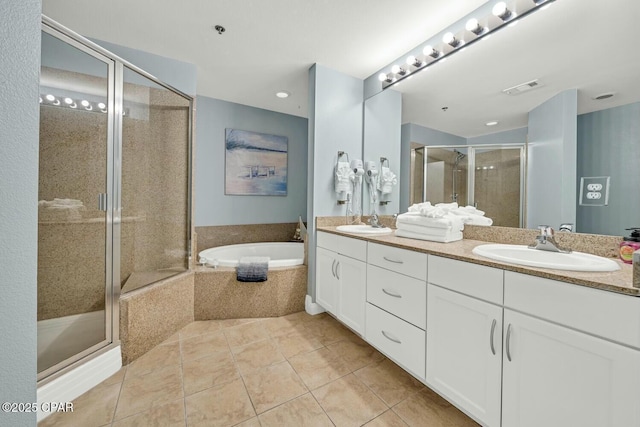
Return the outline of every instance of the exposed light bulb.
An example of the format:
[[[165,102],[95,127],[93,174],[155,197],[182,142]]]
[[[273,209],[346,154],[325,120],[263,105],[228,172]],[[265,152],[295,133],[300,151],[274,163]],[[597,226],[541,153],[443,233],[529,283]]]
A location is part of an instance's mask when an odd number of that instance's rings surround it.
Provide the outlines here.
[[[48,101],[52,102],[56,100],[55,96],[54,96],[51,94],[47,94],[45,97],[47,101]]]
[[[432,58],[437,58],[440,56],[440,52],[439,52],[430,45],[428,45],[424,47],[423,52],[424,55],[434,57]]]
[[[478,20],[474,18],[470,18],[472,19],[468,20],[465,27],[467,31],[474,33],[475,35],[479,35],[483,33],[486,29],[481,26],[480,25]]]
[[[101,110],[105,110],[106,109],[106,105],[104,103],[100,102],[99,104],[98,102],[98,106]]]
[[[452,32],[448,32],[446,33],[445,33],[442,39],[443,42],[447,44],[451,44],[454,40],[455,42],[455,37],[453,33]]]
[[[72,99],[68,97],[64,98],[64,100],[65,104],[69,105],[73,104],[73,99]]]
[[[69,107],[74,109],[77,108],[77,104],[75,102],[71,102],[73,103],[69,104]]]
[[[291,95],[288,92],[284,91],[279,91],[281,92],[277,92],[276,95],[277,97],[282,99],[287,98]]]
[[[423,65],[423,62],[415,57],[415,56],[412,55],[408,57],[406,61],[407,65],[413,66],[415,67],[419,67]]]
[[[500,18],[500,19],[504,21],[508,20],[511,17],[512,13],[507,7],[505,2],[500,2],[495,5],[494,6],[492,10],[493,15]]]
[[[380,73],[378,76],[378,80],[381,82],[385,82],[383,81],[387,80],[387,76],[386,73]]]
[[[395,64],[394,64],[391,69],[391,72],[395,74],[398,74],[400,72],[401,68],[399,65]]]
[[[85,109],[88,111],[92,111],[93,110],[93,106],[90,104],[86,106],[85,105]]]
[[[56,106],[60,105],[60,101],[59,100],[54,98],[55,99],[52,104]]]
[[[81,104],[84,107],[88,107],[90,105],[89,101],[85,100],[83,100],[82,99]]]

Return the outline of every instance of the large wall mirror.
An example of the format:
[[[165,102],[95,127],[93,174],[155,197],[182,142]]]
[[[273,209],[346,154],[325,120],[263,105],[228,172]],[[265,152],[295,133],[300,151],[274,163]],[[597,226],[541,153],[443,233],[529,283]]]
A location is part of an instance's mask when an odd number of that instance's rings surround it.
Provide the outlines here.
[[[575,222],[574,231],[598,234],[625,235],[625,228],[640,226],[640,86],[640,54],[633,48],[632,31],[640,14],[640,3],[631,0],[589,1],[559,0],[512,26],[501,30],[392,87],[402,93],[402,149],[403,173],[400,211],[404,211],[418,192],[410,177],[423,176],[424,153],[414,149],[424,146],[451,146],[449,156],[433,151],[435,157],[458,159],[458,170],[466,160],[460,153],[467,154],[460,146],[475,147],[476,153],[483,144],[496,146],[528,143],[525,167],[528,171],[524,200],[529,219],[513,225],[534,228],[544,219],[557,229],[562,222]],[[580,177],[609,177],[609,191],[607,204],[581,204]],[[530,212],[532,208],[553,213],[551,217],[539,218]],[[503,90],[528,82],[530,87],[517,89],[508,94]],[[547,103],[552,107],[532,118],[532,113]],[[560,137],[545,137],[547,129],[555,128]],[[535,144],[532,140],[531,121],[538,127]],[[562,138],[573,138],[573,145],[563,146]],[[456,197],[464,193],[462,186]]]

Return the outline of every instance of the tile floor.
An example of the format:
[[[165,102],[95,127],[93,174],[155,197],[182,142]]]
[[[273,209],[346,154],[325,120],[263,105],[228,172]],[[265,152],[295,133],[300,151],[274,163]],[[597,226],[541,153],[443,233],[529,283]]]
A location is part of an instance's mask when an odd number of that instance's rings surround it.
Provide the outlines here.
[[[143,356],[74,401],[74,412],[54,414],[41,422],[38,426],[113,426],[237,426],[241,427],[324,426],[409,426],[454,427],[478,426],[473,421],[412,377],[334,319],[326,314],[314,316],[301,312],[278,318],[201,321],[192,323]]]

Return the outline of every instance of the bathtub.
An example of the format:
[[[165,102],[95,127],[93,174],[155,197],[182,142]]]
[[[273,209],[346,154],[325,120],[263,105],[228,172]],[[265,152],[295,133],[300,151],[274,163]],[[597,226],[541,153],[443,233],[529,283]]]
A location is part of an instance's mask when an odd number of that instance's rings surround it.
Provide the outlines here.
[[[210,265],[216,265],[222,267],[237,267],[240,257],[253,256],[265,256],[270,257],[269,268],[294,266],[303,264],[304,256],[304,244],[292,242],[268,242],[264,243],[259,243],[239,244],[217,247],[204,250],[199,253],[199,262],[203,259]]]

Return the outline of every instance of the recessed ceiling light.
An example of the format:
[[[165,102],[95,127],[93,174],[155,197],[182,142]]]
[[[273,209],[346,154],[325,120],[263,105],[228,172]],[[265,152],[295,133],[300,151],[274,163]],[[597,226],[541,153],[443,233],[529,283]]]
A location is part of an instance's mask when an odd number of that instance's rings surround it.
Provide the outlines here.
[[[485,123],[486,126],[494,126],[498,124],[498,121],[490,121]]]
[[[280,91],[276,93],[276,96],[279,98],[283,98],[281,99],[288,98],[290,95],[290,93],[285,91]]]

